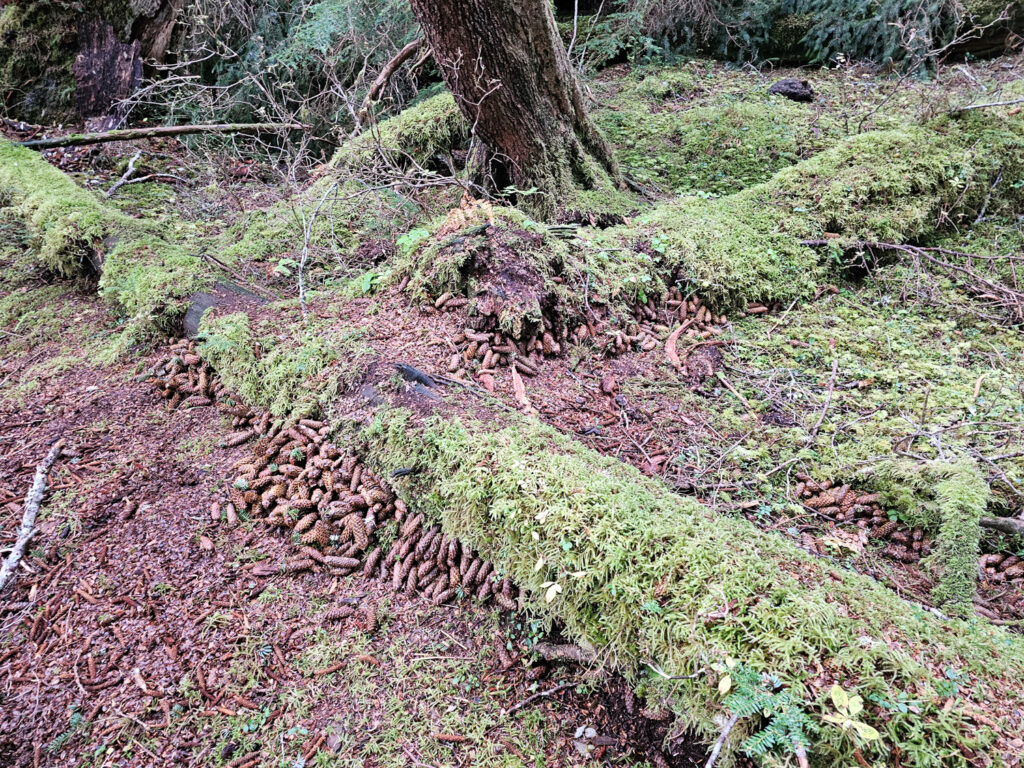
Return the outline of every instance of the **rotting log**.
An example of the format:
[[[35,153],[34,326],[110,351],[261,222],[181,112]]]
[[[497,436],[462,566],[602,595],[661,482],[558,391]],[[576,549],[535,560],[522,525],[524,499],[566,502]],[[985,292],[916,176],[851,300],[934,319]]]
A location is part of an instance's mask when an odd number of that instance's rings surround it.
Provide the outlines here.
[[[672,493],[663,483],[528,418],[489,406],[463,387],[452,387],[444,398],[423,387],[412,369],[404,393],[389,383],[392,367],[370,358],[348,374],[364,382],[341,410],[368,425],[351,445],[351,460],[363,462],[408,523],[455,541],[513,585],[520,606],[558,625],[568,642],[549,655],[587,660],[622,673],[642,692],[647,710],[675,713],[677,732],[695,732],[710,743],[720,736],[723,723],[735,719],[733,737],[722,741],[722,756],[735,756],[747,737],[796,724],[809,759],[820,765],[850,764],[857,747],[866,759],[882,764],[898,749],[902,766],[972,766],[975,755],[1011,756],[1009,737],[1019,729],[1024,695],[1014,683],[1024,674],[1024,640],[986,621],[952,619],[903,599],[873,579],[801,549],[791,539]],[[251,373],[253,334],[216,335],[197,345],[193,362],[225,381]],[[821,717],[835,712],[831,691],[834,684],[870,703],[858,720],[881,731],[882,739],[858,744]],[[736,716],[743,703],[722,684],[724,677],[766,681],[766,709],[751,717]],[[382,573],[398,585],[412,583],[411,571],[392,558]],[[283,418],[267,433],[269,413],[241,435],[290,434]],[[906,690],[914,694],[914,712],[880,706]],[[313,568],[313,558],[291,559],[265,574]],[[967,682],[950,698],[947,674],[952,668]],[[254,424],[259,414],[242,405],[239,415]],[[390,401],[363,396],[368,387]],[[311,428],[330,429],[324,422],[313,421]]]
[[[223,134],[249,132],[273,132],[285,130],[302,130],[307,127],[298,123],[231,123],[229,124],[197,124],[181,126],[160,126],[145,128],[122,129],[92,133],[77,134],[24,141],[17,143],[21,146],[36,149],[90,145],[120,141],[136,141],[152,138],[173,137],[200,134]]]
[[[809,720],[807,753],[821,764],[851,764],[854,744],[840,729],[820,724],[820,714],[832,711],[828,692],[834,683],[869,700],[886,700],[897,692],[913,690],[921,710],[911,715],[872,706],[861,717],[884,735],[882,741],[860,745],[869,759],[884,759],[888,749],[899,748],[903,766],[923,766],[939,754],[944,765],[970,765],[962,750],[999,754],[998,735],[969,721],[982,708],[1007,724],[1007,734],[1019,726],[1021,695],[1012,682],[1024,674],[1024,641],[985,622],[941,618],[901,598],[876,581],[801,550],[795,542],[671,493],[664,485],[615,460],[601,456],[546,427],[518,416],[490,413],[486,425],[450,399],[443,405],[420,397],[412,410],[382,408],[367,433],[370,462],[380,477],[400,468],[414,468],[391,484],[408,506],[475,550],[512,578],[528,608],[559,623],[568,637],[645,689],[649,707],[665,706],[710,742],[739,703],[720,692],[726,659],[778,679],[781,691],[793,694]],[[724,749],[734,754],[744,739],[771,725],[771,719],[741,718]],[[943,678],[949,667],[970,671],[971,683],[950,706]]]
[[[834,560],[801,549],[794,540],[672,493],[664,483],[612,458],[604,457],[554,429],[490,403],[463,384],[405,365],[401,392],[391,380],[395,360],[380,352],[328,369],[336,381],[360,381],[330,408],[368,426],[348,444],[415,518],[473,551],[515,585],[522,606],[561,627],[565,639],[602,664],[621,672],[645,693],[648,708],[675,711],[680,732],[690,727],[711,743],[741,703],[719,688],[723,674],[772,675],[779,683],[767,693],[782,695],[803,719],[809,757],[820,765],[849,764],[854,746],[845,732],[820,720],[833,711],[829,691],[834,684],[871,702],[889,701],[903,691],[912,692],[918,711],[902,712],[872,703],[860,718],[883,734],[881,742],[860,745],[867,759],[879,762],[894,748],[900,749],[902,766],[972,765],[970,754],[1010,754],[1002,737],[1021,727],[1024,695],[1014,683],[1024,675],[1024,640],[981,619],[961,620],[906,600],[882,584]],[[254,328],[227,317],[204,322],[204,341],[196,346],[196,364],[206,363],[233,394],[245,380],[247,406],[267,403],[281,390],[302,392],[306,381],[330,390],[322,369],[286,382],[255,369],[255,349],[265,327],[279,331],[288,321],[269,310]],[[772,718],[740,718],[722,753],[734,755],[744,739],[771,725]],[[969,680],[950,704],[947,671],[952,668]],[[270,405],[273,415],[285,419],[289,409]],[[726,658],[738,663],[738,672],[726,673]],[[971,722],[979,711],[994,720]],[[1002,734],[986,726],[1000,720]]]
[[[0,141],[0,204],[24,222],[30,234],[29,247],[41,266],[58,275],[71,278],[86,277],[97,281],[101,295],[129,320],[125,329],[133,334],[173,331],[187,308],[189,296],[210,284],[217,271],[165,235],[157,226],[130,217],[103,203],[95,194],[83,188],[33,150]]]

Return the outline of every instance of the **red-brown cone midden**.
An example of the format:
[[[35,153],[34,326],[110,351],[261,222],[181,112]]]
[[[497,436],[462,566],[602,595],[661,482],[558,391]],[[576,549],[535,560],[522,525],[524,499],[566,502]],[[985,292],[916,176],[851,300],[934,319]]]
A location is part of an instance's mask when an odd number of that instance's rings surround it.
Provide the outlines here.
[[[359,570],[366,578],[377,576],[409,594],[420,592],[437,604],[474,594],[480,601],[489,598],[505,610],[516,610],[518,590],[477,554],[429,523],[422,514],[413,514],[383,479],[374,475],[358,456],[329,441],[330,426],[319,420],[301,419],[287,423],[271,423],[269,415],[237,404],[218,377],[196,354],[194,341],[181,341],[170,347],[170,357],[141,378],[154,384],[172,407],[213,404],[232,417],[233,432],[221,444],[233,448],[257,437],[250,454],[233,466],[234,478],[226,499],[211,505],[211,516],[233,525],[242,513],[288,533],[297,542],[294,553],[281,564],[255,566],[254,575],[324,571],[334,575],[347,575]],[[375,545],[375,531],[393,519],[398,534],[387,548]],[[340,610],[325,619],[331,621],[355,614]],[[368,627],[376,624],[376,612],[364,616]]]
[[[871,538],[889,541],[883,553],[889,558],[905,563],[915,563],[931,552],[934,540],[919,527],[912,527],[890,519],[887,510],[880,504],[880,494],[854,490],[849,484],[837,485],[830,481],[816,482],[806,474],[798,474],[795,495],[801,504],[840,523],[852,523],[862,530],[866,530]],[[982,554],[979,559],[979,572],[985,580],[999,583],[1024,579],[1024,560],[1012,553]]]

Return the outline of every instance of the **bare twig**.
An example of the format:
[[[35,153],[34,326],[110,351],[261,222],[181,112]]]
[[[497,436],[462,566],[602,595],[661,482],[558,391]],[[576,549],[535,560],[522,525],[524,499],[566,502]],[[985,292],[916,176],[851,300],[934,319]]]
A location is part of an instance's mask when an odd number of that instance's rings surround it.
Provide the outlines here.
[[[575,682],[560,684],[548,690],[538,692],[517,703],[505,711],[505,714],[510,714],[521,709],[537,699],[551,696],[563,690],[576,686]]]
[[[831,375],[828,382],[826,399],[821,413],[817,421],[810,434],[812,438],[817,436],[819,430],[822,425],[826,415],[830,407],[836,381],[838,369],[838,359],[833,360]]]
[[[1012,105],[1024,103],[1024,98],[1018,98],[1009,100],[976,104],[968,105],[951,109],[949,114],[956,114],[972,110]]]
[[[61,439],[54,443],[47,455],[37,467],[32,485],[25,499],[22,520],[17,539],[12,550],[0,571],[0,591],[4,588],[14,573],[24,553],[25,548],[35,532],[35,522],[41,502],[47,486],[47,474],[59,455],[65,442]]]
[[[739,719],[739,715],[733,714],[727,722],[713,747],[704,768],[713,768],[721,752],[723,746],[731,731]]]

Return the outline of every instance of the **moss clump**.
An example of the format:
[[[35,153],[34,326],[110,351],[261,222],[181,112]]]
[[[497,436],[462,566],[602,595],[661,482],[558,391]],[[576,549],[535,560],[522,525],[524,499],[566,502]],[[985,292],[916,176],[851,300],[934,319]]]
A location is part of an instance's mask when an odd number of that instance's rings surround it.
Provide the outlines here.
[[[200,325],[200,353],[220,374],[227,388],[247,403],[267,410],[277,417],[306,416],[318,413],[362,372],[363,358],[371,352],[365,344],[365,330],[347,328],[321,323],[303,327],[292,303],[276,305],[277,313],[254,321],[243,312],[216,317],[207,312]]]
[[[170,331],[185,309],[187,298],[206,284],[211,275],[203,263],[179,245],[165,239],[152,228],[102,204],[93,194],[77,186],[71,179],[30,150],[0,141],[0,194],[5,202],[6,216],[16,217],[27,226],[30,247],[36,261],[52,272],[66,277],[101,272],[100,292],[126,320],[122,347],[134,343],[149,333]]]
[[[833,238],[840,257],[844,246],[862,241],[927,242],[952,225],[973,220],[987,196],[998,206],[1015,201],[1020,191],[1011,189],[991,195],[993,182],[1004,168],[1020,168],[1024,162],[1024,139],[1018,129],[1024,122],[995,117],[972,118],[964,121],[941,120],[926,126],[865,133],[850,138],[835,147],[776,174],[768,181],[723,199],[707,201],[689,198],[658,206],[640,222],[651,237],[661,238],[666,258],[699,293],[722,308],[731,309],[753,300],[784,300],[806,296],[823,272],[801,241]]]
[[[815,720],[832,710],[825,700],[833,682],[874,702],[889,702],[905,692],[917,702],[913,713],[873,705],[862,718],[883,732],[883,741],[860,745],[871,760],[898,746],[904,766],[967,765],[961,746],[978,750],[993,742],[990,730],[965,725],[959,705],[945,712],[946,688],[942,674],[951,667],[971,680],[960,694],[991,708],[1009,714],[1020,695],[1010,683],[1024,673],[1024,644],[1001,630],[978,623],[937,621],[868,578],[827,565],[783,538],[680,497],[615,460],[599,456],[547,428],[518,420],[505,428],[437,416],[418,426],[402,411],[384,413],[366,435],[381,472],[412,466],[418,471],[398,483],[401,495],[443,525],[444,531],[475,548],[520,586],[531,608],[561,623],[573,640],[596,649],[600,658],[628,674],[651,697],[662,700],[703,736],[714,738],[724,711],[713,666],[729,657],[759,672],[774,675]],[[854,743],[839,729],[824,726],[809,736],[812,754],[823,764],[849,764]],[[740,725],[747,735],[761,726],[754,717]],[[667,680],[648,671],[655,667],[674,679]]]
[[[912,463],[907,461],[887,462],[871,470],[870,476],[888,504],[900,511],[902,517],[915,525],[937,533],[937,545],[928,562],[932,570],[937,572],[938,580],[932,594],[937,603],[953,611],[966,615],[972,612],[976,585],[980,532],[979,520],[990,501],[991,494],[988,484],[972,459],[954,462],[936,460],[922,463]]]
[[[598,110],[593,117],[613,144],[626,172],[643,184],[652,184],[675,193],[700,191],[718,194],[729,194],[767,180],[776,172],[812,154],[825,142],[813,133],[814,113],[810,107],[772,98],[735,102],[723,105],[686,108],[662,108],[653,112],[642,99],[619,97],[615,110]],[[638,87],[639,91],[655,75],[650,75]],[[655,79],[650,88],[664,81]]]
[[[449,154],[468,141],[469,129],[452,95],[447,91],[405,109],[397,115],[381,122],[372,129],[345,143],[335,154],[331,164],[339,168],[368,169],[381,166],[407,167],[411,160],[423,168],[432,165],[435,155]]]
[[[67,176],[41,158],[37,152],[0,140],[0,190],[11,212],[21,217],[30,228],[38,257],[45,267],[62,276],[71,276],[91,269],[111,221],[100,202],[90,193],[80,188]],[[124,224],[118,217],[113,217],[117,224]]]

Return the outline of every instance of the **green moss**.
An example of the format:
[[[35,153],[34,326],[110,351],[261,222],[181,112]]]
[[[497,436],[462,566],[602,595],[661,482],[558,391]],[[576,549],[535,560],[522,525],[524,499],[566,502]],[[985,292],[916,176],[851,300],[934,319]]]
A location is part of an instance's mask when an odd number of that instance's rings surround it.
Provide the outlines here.
[[[248,404],[268,410],[275,416],[305,416],[322,412],[326,405],[362,373],[362,360],[370,352],[365,343],[365,330],[340,327],[319,322],[303,328],[292,303],[277,305],[278,313],[253,322],[244,312],[216,317],[207,312],[200,325],[200,353],[220,374],[227,388]]]
[[[997,205],[1015,204],[1020,191],[1009,187],[992,195],[993,181],[1007,168],[1019,168],[1024,161],[1024,139],[1018,129],[1023,122],[994,117],[973,118],[962,121],[941,120],[927,126],[865,133],[851,137],[835,147],[776,174],[769,181],[722,199],[707,201],[689,198],[659,206],[640,221],[650,236],[662,238],[667,264],[679,265],[683,276],[698,292],[722,308],[732,309],[752,300],[787,300],[807,296],[824,272],[801,241],[833,237],[837,247],[860,241],[921,242],[936,238],[944,228],[972,221],[987,196]]]
[[[626,172],[641,183],[655,185],[676,193],[701,191],[718,194],[728,194],[767,180],[776,172],[811,154],[824,143],[819,128],[815,136],[815,114],[809,106],[772,98],[762,100],[738,101],[718,106],[661,108],[654,112],[641,98],[620,96],[615,109],[600,109],[595,112],[595,121],[609,137]],[[648,93],[665,80],[650,74],[637,88],[642,93]]]
[[[718,734],[723,707],[712,666],[729,657],[778,678],[814,718],[830,710],[824,700],[832,681],[873,701],[888,701],[904,691],[919,703],[914,713],[872,707],[863,718],[883,732],[885,749],[898,745],[904,766],[967,765],[959,744],[983,749],[993,739],[988,729],[964,726],[958,706],[946,713],[943,670],[953,668],[971,679],[962,694],[991,707],[994,692],[1005,698],[1009,682],[1024,673],[1024,644],[1001,630],[975,623],[938,621],[903,601],[871,579],[829,567],[780,537],[677,496],[619,462],[596,455],[550,429],[519,420],[505,428],[439,417],[417,427],[402,411],[385,413],[366,435],[382,473],[404,466],[418,469],[399,484],[402,496],[442,524],[445,531],[474,547],[522,587],[530,608],[558,621],[573,640],[596,649],[602,659],[623,671],[650,696],[664,701],[707,739]],[[853,745],[841,731],[824,727],[812,738],[811,751],[823,764],[849,763]],[[650,672],[654,666],[673,678],[670,682]],[[876,745],[863,745],[868,756],[880,755]],[[747,721],[740,726],[748,733],[759,725]]]
[[[469,129],[452,95],[444,92],[405,109],[397,115],[381,122],[370,130],[347,142],[338,150],[332,162],[335,167],[368,168],[389,164],[399,167],[406,167],[410,160],[423,167],[430,166],[435,155],[450,153],[468,141]]]
[[[20,119],[58,122],[73,114],[74,82],[72,68],[77,34],[73,15],[58,3],[28,3],[6,4],[0,11],[0,91],[3,95],[3,106]]]
[[[965,460],[958,463],[935,461],[923,463],[886,462],[871,473],[888,503],[902,510],[903,514],[916,524],[938,533],[937,546],[928,561],[932,569],[938,572],[938,580],[932,594],[936,602],[950,610],[968,615],[972,612],[977,576],[980,527],[978,523],[990,500],[989,486],[973,460]]]
[[[34,151],[0,141],[0,193],[6,202],[5,215],[17,218],[27,227],[30,248],[35,260],[51,271],[66,277],[89,274],[101,266],[100,291],[126,323],[120,347],[124,348],[155,332],[168,332],[184,312],[188,297],[207,283],[211,276],[201,260],[190,254],[185,248],[157,233],[157,227],[142,223],[104,205],[91,193],[77,186],[71,178],[49,164]]]
[[[90,264],[108,232],[110,221],[99,201],[90,193],[80,188],[67,176],[41,158],[37,152],[0,140],[0,189],[8,207],[28,225],[33,236],[33,246],[41,262],[50,270],[65,277],[90,270]],[[125,224],[115,216],[116,224]]]

